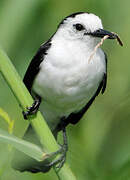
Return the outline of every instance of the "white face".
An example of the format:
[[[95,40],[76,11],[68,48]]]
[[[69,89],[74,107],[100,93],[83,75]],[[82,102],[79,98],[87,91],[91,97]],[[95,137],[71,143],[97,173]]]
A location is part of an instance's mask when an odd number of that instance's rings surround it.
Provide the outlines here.
[[[85,33],[92,33],[100,29],[103,29],[102,23],[100,18],[97,16],[93,14],[83,13],[79,14],[78,14],[73,17],[71,17],[71,16],[64,19],[60,25],[58,30],[61,35],[68,39],[81,39],[85,41],[91,40],[92,38],[92,42],[95,39],[101,40],[97,37],[95,37],[95,38],[89,35],[85,35]]]

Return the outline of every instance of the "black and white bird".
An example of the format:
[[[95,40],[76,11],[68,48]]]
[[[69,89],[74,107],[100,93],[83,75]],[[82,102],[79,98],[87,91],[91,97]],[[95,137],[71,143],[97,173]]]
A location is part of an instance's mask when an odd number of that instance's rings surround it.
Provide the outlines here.
[[[51,130],[56,137],[58,132],[62,130],[64,134],[64,156],[66,155],[67,147],[66,137],[66,133],[65,129],[68,124],[76,124],[83,116],[95,99],[97,95],[101,92],[103,94],[106,88],[107,78],[107,59],[106,55],[102,49],[99,47],[89,62],[89,58],[93,52],[95,47],[105,35],[109,35],[109,39],[115,39],[117,38],[115,34],[104,30],[101,20],[99,17],[91,13],[82,12],[78,12],[66,17],[58,26],[57,30],[49,40],[40,46],[39,50],[33,58],[28,68],[23,81],[31,94],[33,95],[34,99],[34,104],[30,107],[23,113],[25,120],[30,115],[35,114],[39,108],[42,113]],[[33,172],[45,171],[37,165],[32,168],[25,169]],[[61,158],[62,166],[65,159],[65,157]],[[56,164],[55,163],[49,163],[52,165]]]

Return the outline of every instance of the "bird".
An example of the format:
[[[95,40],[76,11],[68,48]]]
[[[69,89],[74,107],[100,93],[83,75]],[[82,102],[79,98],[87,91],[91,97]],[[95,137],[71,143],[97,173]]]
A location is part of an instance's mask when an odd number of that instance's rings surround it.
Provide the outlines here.
[[[28,119],[30,115],[36,114],[39,109],[51,130],[56,139],[59,131],[63,131],[63,137],[64,144],[60,146],[63,151],[61,158],[50,163],[49,166],[50,167],[58,163],[58,167],[61,168],[65,162],[66,154],[68,147],[66,131],[66,127],[70,124],[75,124],[79,122],[92,104],[93,102],[100,92],[103,94],[105,91],[107,83],[107,56],[105,52],[99,47],[89,62],[89,59],[94,50],[95,47],[100,41],[104,36],[109,35],[108,39],[116,39],[117,37],[114,33],[104,30],[101,19],[96,15],[92,13],[84,12],[76,12],[64,18],[60,23],[57,28],[56,32],[51,36],[49,40],[42,44],[33,58],[31,62],[26,71],[23,81],[28,90],[35,100],[32,106],[27,108],[27,111],[23,112],[24,119]],[[41,172],[45,172],[44,167],[34,163],[34,167],[22,167],[21,171],[29,171],[34,173]],[[30,124],[27,135],[29,131],[33,131]]]

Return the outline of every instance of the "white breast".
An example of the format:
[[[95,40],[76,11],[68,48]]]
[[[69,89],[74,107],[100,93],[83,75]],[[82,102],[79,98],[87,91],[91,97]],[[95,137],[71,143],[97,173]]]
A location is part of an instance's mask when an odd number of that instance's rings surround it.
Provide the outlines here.
[[[104,54],[101,49],[98,49],[96,53],[93,57],[89,63],[88,60],[92,53],[93,49],[88,49],[84,43],[79,45],[78,41],[74,42],[62,41],[56,41],[52,41],[52,45],[48,52],[48,53],[45,57],[44,61],[41,63],[40,70],[35,80],[33,88],[36,93],[40,95],[43,99],[42,108],[41,108],[44,116],[46,120],[52,123],[56,123],[60,117],[64,116],[68,116],[72,112],[80,110],[89,101],[96,91],[102,79],[103,75],[106,70],[105,59]]]

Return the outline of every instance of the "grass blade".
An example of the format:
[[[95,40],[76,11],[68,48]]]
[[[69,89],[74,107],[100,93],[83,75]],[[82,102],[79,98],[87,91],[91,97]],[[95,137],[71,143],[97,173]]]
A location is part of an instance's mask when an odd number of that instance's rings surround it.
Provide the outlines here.
[[[40,147],[39,147],[36,145],[29,142],[23,140],[14,136],[15,135],[12,135],[5,131],[1,129],[0,130],[0,142],[6,143],[9,144],[13,146],[17,149],[23,152],[34,159],[38,161],[40,161],[44,159],[42,158],[44,154]]]

